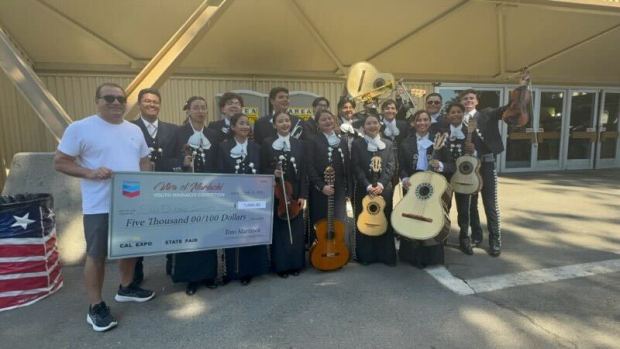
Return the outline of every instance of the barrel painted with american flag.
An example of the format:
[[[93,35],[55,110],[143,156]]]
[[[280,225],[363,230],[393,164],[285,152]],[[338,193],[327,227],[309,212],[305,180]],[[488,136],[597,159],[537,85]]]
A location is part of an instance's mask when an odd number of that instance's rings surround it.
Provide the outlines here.
[[[55,216],[53,210],[53,197],[48,194],[26,194],[11,196],[0,196],[0,311],[7,310],[31,304],[56,292],[63,284],[61,265],[56,241]]]

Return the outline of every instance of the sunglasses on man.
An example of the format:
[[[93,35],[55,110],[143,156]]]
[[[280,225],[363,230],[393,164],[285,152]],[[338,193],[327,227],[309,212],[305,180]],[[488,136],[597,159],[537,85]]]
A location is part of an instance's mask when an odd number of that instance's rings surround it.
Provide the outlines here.
[[[124,104],[127,102],[127,98],[125,96],[106,95],[98,97],[99,99],[103,99],[106,103],[110,104],[114,103],[115,100],[119,102],[120,104]]]
[[[428,100],[430,101],[426,101],[426,104],[436,105],[440,105],[441,103],[441,101],[435,100]]]

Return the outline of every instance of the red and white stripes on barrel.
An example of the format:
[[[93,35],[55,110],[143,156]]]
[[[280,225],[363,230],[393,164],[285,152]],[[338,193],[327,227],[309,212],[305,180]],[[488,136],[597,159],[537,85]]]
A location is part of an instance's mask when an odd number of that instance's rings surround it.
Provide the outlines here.
[[[51,197],[12,203],[0,205],[0,311],[12,309],[31,304],[56,292],[63,284],[60,259],[57,247],[57,239],[54,215],[51,209]]]

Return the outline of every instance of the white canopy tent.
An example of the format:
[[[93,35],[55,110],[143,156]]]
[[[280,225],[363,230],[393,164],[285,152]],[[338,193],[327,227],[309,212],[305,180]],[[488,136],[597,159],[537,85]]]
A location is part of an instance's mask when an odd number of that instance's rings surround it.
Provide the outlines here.
[[[434,81],[503,82],[521,67],[530,66],[535,81],[547,84],[620,85],[620,2],[607,0],[591,1],[516,0],[512,1],[468,0],[228,0],[232,3],[225,9],[218,20],[176,67],[173,73],[217,75],[260,75],[294,77],[344,77],[348,66],[358,61],[368,60],[380,69],[411,80]],[[0,4],[0,24],[20,48],[37,72],[77,71],[135,73],[147,64],[203,1],[199,0],[170,1],[166,0],[2,0]]]
[[[16,151],[51,151],[59,132],[48,133],[54,124],[61,125],[91,111],[93,86],[109,79],[127,85],[133,102],[138,89],[145,86],[163,87],[166,120],[177,122],[181,117],[178,104],[192,94],[201,94],[210,99],[229,89],[252,89],[264,94],[274,83],[323,95],[333,100],[339,95],[349,67],[359,61],[368,60],[380,70],[427,89],[435,82],[468,84],[481,83],[506,85],[515,81],[515,72],[529,65],[534,85],[565,86],[567,91],[573,86],[620,90],[620,0],[230,0],[1,0],[0,8],[0,34],[11,43],[2,53],[22,58],[26,70],[0,76],[0,110],[1,160],[7,166]],[[21,88],[22,100],[8,82],[21,82],[38,93],[30,93]],[[31,83],[21,79],[30,71]],[[36,109],[41,105],[50,106],[45,112]],[[32,109],[47,126],[37,122]],[[212,103],[210,115],[218,117]],[[16,66],[3,71],[17,72]]]

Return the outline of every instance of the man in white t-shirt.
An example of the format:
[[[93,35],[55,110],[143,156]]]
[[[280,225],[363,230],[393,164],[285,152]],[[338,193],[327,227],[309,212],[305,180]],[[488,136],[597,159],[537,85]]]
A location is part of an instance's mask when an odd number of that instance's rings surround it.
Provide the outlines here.
[[[102,299],[102,288],[104,280],[105,260],[107,255],[108,217],[110,207],[111,175],[117,171],[137,171],[150,169],[149,150],[139,127],[124,120],[123,116],[126,109],[126,93],[120,86],[112,83],[104,83],[97,88],[95,98],[97,113],[71,124],[66,130],[58,147],[54,160],[55,169],[68,175],[81,178],[82,203],[84,216],[84,229],[87,246],[87,253],[84,271],[85,284],[90,304],[87,316],[87,321],[95,331],[107,331],[118,324]],[[140,288],[132,283],[134,269],[136,258],[119,260],[120,284],[115,300],[119,302],[146,302],[155,296],[154,292]]]

